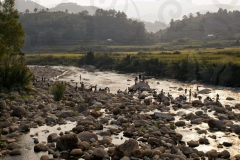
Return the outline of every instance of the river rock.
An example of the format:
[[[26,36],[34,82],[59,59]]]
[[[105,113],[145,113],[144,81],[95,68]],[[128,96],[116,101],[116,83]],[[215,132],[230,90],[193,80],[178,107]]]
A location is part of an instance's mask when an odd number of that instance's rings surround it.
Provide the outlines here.
[[[5,101],[4,100],[0,100],[0,110],[2,110],[7,109],[7,105]]]
[[[81,156],[83,153],[81,149],[74,149],[70,152],[70,156]]]
[[[149,105],[151,104],[152,100],[151,98],[147,99],[144,99],[144,104]]]
[[[75,134],[69,134],[65,135],[61,136],[63,137],[58,138],[56,145],[56,148],[60,150],[61,151],[68,150],[77,149],[78,147],[79,140],[77,135]]]
[[[201,100],[196,100],[192,101],[192,106],[193,106],[197,107],[202,106],[204,105]]]
[[[210,144],[208,139],[204,137],[205,138],[200,138],[199,141],[200,144],[205,144],[206,145]]]
[[[108,145],[112,143],[112,138],[110,137],[103,137],[102,142],[101,140],[102,144],[104,144]]]
[[[203,120],[202,118],[195,118],[197,119],[192,119],[191,122],[191,124],[202,124]]]
[[[19,117],[23,117],[27,115],[27,112],[25,108],[23,107],[18,106],[14,107],[12,114],[14,116]]]
[[[168,121],[172,121],[176,119],[172,116],[172,115],[158,112],[155,112],[154,115],[155,117],[167,120]]]
[[[223,121],[214,119],[210,119],[208,122],[208,125],[210,129],[214,129],[217,128],[215,129],[220,130],[225,129],[225,125]]]
[[[59,137],[57,133],[53,133],[49,135],[47,139],[48,143],[55,142],[57,142],[57,140]]]
[[[223,142],[223,144],[225,147],[229,147],[233,145],[232,144],[231,142]]]
[[[226,100],[233,101],[231,100],[235,100],[235,99],[231,97],[227,97]]]
[[[211,90],[209,89],[205,89],[201,90],[197,93],[200,94],[207,94],[211,93]]]
[[[78,134],[78,138],[82,141],[86,141],[91,142],[89,141],[93,138],[96,140],[98,140],[98,138],[96,134],[95,133],[87,132],[82,132]]]
[[[230,154],[227,150],[222,151],[219,155],[220,159],[221,158],[227,159],[230,158],[231,155]]]
[[[94,152],[92,153],[95,158],[98,159],[100,158],[101,160],[106,154],[107,156],[107,153],[104,149],[100,148],[96,148],[92,151]]]
[[[202,116],[203,115],[203,111],[197,111],[194,113],[198,116]]]
[[[206,156],[210,159],[214,159],[218,158],[218,152],[215,150],[211,150],[210,152],[209,150],[206,154]]]
[[[191,147],[195,147],[199,146],[199,143],[196,141],[190,141],[186,143]]]
[[[173,160],[177,159],[182,160],[186,160],[186,158],[182,157],[182,156],[168,153],[163,153],[161,156],[164,158],[173,159]]]
[[[21,148],[21,145],[15,142],[8,144],[6,148],[10,150],[18,149]]]
[[[34,146],[34,151],[37,152],[44,151],[44,152],[48,150],[48,148],[45,144],[41,143],[38,144]]]
[[[115,153],[116,154],[120,157],[128,156],[129,157],[131,156],[134,150],[139,148],[138,143],[137,141],[133,139],[128,139],[130,140],[127,140],[122,144],[117,147],[116,146]]]
[[[40,159],[41,160],[49,160],[50,158],[49,159],[48,155],[42,155]]]
[[[29,132],[30,130],[30,124],[21,123],[19,127],[19,130],[22,132]]]
[[[185,124],[186,126],[185,121],[179,121],[174,124],[179,127],[181,126],[185,126]]]
[[[8,154],[12,156],[18,155],[21,155],[22,154],[20,149],[15,149],[13,150]]]

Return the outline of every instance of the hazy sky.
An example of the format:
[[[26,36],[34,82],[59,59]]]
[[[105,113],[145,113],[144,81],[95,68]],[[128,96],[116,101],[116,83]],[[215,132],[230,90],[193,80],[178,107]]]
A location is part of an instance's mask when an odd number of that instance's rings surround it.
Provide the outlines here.
[[[80,5],[84,5],[87,6],[91,5],[101,7],[107,7],[110,5],[114,6],[117,5],[125,4],[127,2],[129,3],[143,1],[147,2],[160,1],[166,1],[164,0],[32,0],[42,5],[47,7],[50,6],[57,5],[55,4],[61,3],[74,2]],[[182,1],[187,1],[192,3],[201,5],[208,4],[212,4],[218,2],[224,4],[229,4],[239,0],[177,0],[181,2]]]

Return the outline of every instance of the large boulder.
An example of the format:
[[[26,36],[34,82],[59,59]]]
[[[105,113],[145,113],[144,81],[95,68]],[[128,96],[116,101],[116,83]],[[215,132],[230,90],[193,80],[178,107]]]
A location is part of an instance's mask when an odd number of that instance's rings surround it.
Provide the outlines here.
[[[134,150],[139,148],[138,142],[137,141],[133,139],[128,139],[130,140],[127,140],[122,144],[117,147],[116,146],[115,153],[116,155],[120,157],[128,156],[128,157],[132,156],[132,154]]]
[[[82,141],[86,141],[90,142],[90,140],[94,138],[96,140],[98,140],[98,138],[96,134],[89,132],[82,132],[78,134],[78,138]]]
[[[208,122],[208,125],[210,129],[215,129],[220,130],[225,129],[225,123],[223,121],[214,119],[210,119]]]
[[[72,150],[72,149],[76,149],[78,148],[78,144],[80,140],[79,140],[77,135],[75,134],[69,134],[65,135],[61,136],[63,137],[58,138],[56,145],[56,148],[61,151]]]

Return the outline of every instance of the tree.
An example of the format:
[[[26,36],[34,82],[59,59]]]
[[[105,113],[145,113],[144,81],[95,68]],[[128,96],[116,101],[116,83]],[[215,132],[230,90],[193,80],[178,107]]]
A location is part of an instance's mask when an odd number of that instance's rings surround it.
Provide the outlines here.
[[[46,8],[47,13],[49,10],[49,8]]]
[[[34,10],[35,14],[38,10],[36,7]]]
[[[24,45],[25,33],[22,26],[18,21],[19,17],[18,11],[14,9],[15,1],[16,0],[5,0],[2,4],[0,1],[0,8],[3,8],[0,11],[0,66],[0,88],[4,87],[2,88],[10,89],[13,87],[24,87],[30,83],[32,77],[32,73],[30,72],[28,67],[25,64],[24,58],[24,54],[21,53],[20,50],[23,46]]]
[[[28,14],[30,12],[29,9],[26,9],[25,12],[26,13]]]
[[[0,61],[2,56],[9,56],[10,54],[14,54],[18,53],[23,46],[24,45],[25,37],[25,33],[23,29],[23,26],[18,22],[19,16],[18,11],[14,9],[15,1],[16,0],[5,0],[4,4],[0,2],[0,8],[3,8],[0,11],[0,36],[1,41],[0,42]]]

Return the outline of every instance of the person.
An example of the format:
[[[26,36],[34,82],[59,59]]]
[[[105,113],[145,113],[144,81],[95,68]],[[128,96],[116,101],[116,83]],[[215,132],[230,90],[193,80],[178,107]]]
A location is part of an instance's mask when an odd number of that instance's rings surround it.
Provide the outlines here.
[[[81,73],[80,75],[80,83],[81,81]]]
[[[194,96],[196,99],[197,97],[197,93],[195,91]]]
[[[191,93],[191,88],[189,91],[189,97],[191,97],[192,91]]]
[[[84,91],[84,83],[82,81],[81,86],[81,90]]]
[[[135,77],[135,86],[137,82],[138,81],[138,77]]]
[[[139,75],[139,81],[140,81],[142,76],[141,75],[140,73]]]
[[[162,96],[164,93],[162,88],[161,93]]]
[[[47,82],[48,88],[50,85],[50,80],[48,78]]]
[[[219,94],[217,94],[216,98],[216,102],[219,102]]]
[[[144,83],[145,79],[145,78],[146,77],[142,76],[142,80]]]
[[[185,94],[187,94],[187,89],[185,89]]]
[[[77,92],[78,87],[78,83],[76,83],[75,85],[75,89]]]

